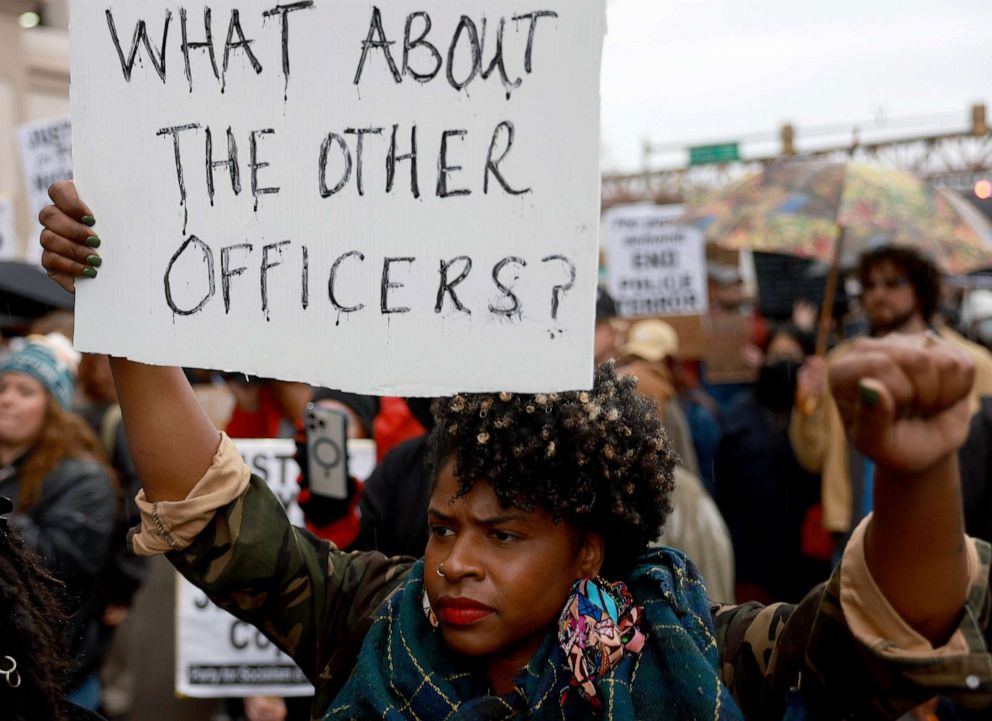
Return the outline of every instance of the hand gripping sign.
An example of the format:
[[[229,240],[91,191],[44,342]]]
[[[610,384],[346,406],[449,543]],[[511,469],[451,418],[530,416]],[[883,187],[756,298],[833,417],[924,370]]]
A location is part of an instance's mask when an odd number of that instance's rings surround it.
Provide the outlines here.
[[[599,78],[606,0],[397,0],[377,5],[361,0],[167,2],[163,0],[73,0],[71,10],[73,144],[77,184],[96,217],[104,263],[97,282],[79,282],[77,342],[83,350],[108,352],[146,362],[228,369],[370,393],[424,395],[501,389],[527,391],[587,388],[591,385],[599,199]]]

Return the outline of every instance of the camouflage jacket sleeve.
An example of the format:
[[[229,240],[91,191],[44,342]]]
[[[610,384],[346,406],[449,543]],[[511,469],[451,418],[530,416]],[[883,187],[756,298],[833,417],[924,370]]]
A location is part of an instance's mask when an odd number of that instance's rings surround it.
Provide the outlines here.
[[[232,502],[216,512],[213,519],[188,548],[168,554],[170,561],[186,578],[206,592],[214,603],[259,629],[293,659],[317,688],[317,697],[329,699],[349,674],[372,612],[398,584],[412,564],[412,559],[386,557],[377,553],[345,553],[302,529],[290,525],[281,504],[259,478],[253,476],[246,491]]]
[[[778,604],[765,607],[755,603],[732,606],[716,605],[712,607],[721,657],[721,675],[749,720],[782,719],[788,699],[798,688],[812,719],[894,719],[937,694],[949,698],[964,709],[982,709],[992,704],[992,661],[983,635],[989,624],[990,604],[988,585],[991,552],[988,544],[976,542],[979,564],[958,629],[963,647],[962,652],[903,653],[884,642],[869,645],[856,638],[849,628],[840,599],[840,567],[828,582],[812,590],[798,605]]]

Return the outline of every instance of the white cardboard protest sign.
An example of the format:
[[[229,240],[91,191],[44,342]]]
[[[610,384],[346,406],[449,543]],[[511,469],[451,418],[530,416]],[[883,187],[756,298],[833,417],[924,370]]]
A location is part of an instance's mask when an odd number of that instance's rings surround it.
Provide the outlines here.
[[[95,213],[104,261],[98,282],[79,282],[76,341],[81,350],[108,352],[147,362],[227,369],[369,393],[427,395],[476,390],[558,390],[590,387],[599,219],[599,82],[606,0],[399,0],[375,5],[364,0],[321,0],[279,5],[272,0],[169,2],[162,0],[73,0],[70,32],[75,170],[80,193]]]
[[[297,666],[256,629],[232,616],[211,603],[202,592],[177,573],[177,622],[175,688],[179,695],[197,698],[220,698],[258,695],[297,696],[312,695],[313,689]],[[303,514],[296,502],[298,467],[294,459],[295,445],[291,439],[234,441],[252,472],[263,478],[283,504],[292,524],[303,526]],[[352,476],[364,481],[375,467],[376,447],[373,441],[353,440],[348,443],[349,469]]]
[[[37,219],[38,215],[43,208],[51,203],[48,193],[49,186],[56,181],[73,178],[72,131],[70,118],[55,118],[28,123],[18,127],[17,134],[29,211],[33,220]],[[27,259],[33,262],[40,262],[41,250],[39,243],[35,241],[28,244]],[[37,230],[32,235],[36,240],[42,227],[35,223]]]
[[[707,289],[704,238],[698,229],[677,224],[677,219],[684,213],[681,205],[658,206],[645,204],[613,207],[603,215],[603,231],[607,262],[607,289],[616,302],[618,314],[622,317],[654,315],[689,316],[707,313]]]
[[[254,627],[233,617],[210,602],[204,593],[177,574],[177,645],[175,690],[178,695],[194,698],[233,698],[259,695],[288,697],[312,695],[315,690],[295,663]]]
[[[14,212],[14,205],[10,198],[0,196],[0,260],[10,260],[17,259],[19,255]]]

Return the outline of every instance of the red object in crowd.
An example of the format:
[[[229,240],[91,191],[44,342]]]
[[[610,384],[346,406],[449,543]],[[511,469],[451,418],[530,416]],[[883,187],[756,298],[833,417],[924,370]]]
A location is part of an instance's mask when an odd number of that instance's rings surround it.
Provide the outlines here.
[[[359,503],[364,491],[364,484],[355,478],[355,494],[349,500],[349,506],[346,515],[324,526],[318,526],[307,520],[306,525],[307,529],[319,538],[329,541],[339,548],[347,548],[356,540],[360,531],[360,514],[358,510]],[[305,505],[311,500],[311,493],[309,488],[301,488],[297,499],[299,504]]]
[[[228,436],[232,438],[255,439],[277,438],[284,415],[281,406],[266,387],[262,387],[259,391],[259,408],[255,411],[248,411],[235,404],[231,417],[225,429]]]
[[[832,560],[835,548],[835,542],[832,536],[824,527],[822,521],[822,504],[818,503],[808,508],[801,527],[801,552],[807,557],[823,561],[828,561]]]
[[[377,446],[377,462],[381,462],[386,453],[394,447],[404,441],[426,433],[425,427],[415,419],[404,399],[395,397],[381,397],[380,402],[380,409],[373,426],[373,437]]]
[[[756,309],[751,316],[751,339],[752,343],[762,349],[766,348],[771,340],[771,328],[766,318]]]

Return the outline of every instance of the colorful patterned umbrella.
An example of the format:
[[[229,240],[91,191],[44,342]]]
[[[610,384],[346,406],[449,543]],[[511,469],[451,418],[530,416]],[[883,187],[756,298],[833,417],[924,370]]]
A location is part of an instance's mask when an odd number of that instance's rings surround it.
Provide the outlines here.
[[[910,173],[864,165],[816,160],[789,160],[772,163],[764,171],[736,182],[690,208],[685,220],[703,230],[706,240],[728,248],[772,252],[811,258],[845,268],[855,266],[862,251],[885,245],[912,246],[929,255],[945,272],[957,275],[992,266],[992,226],[964,200],[947,191],[937,190]]]

